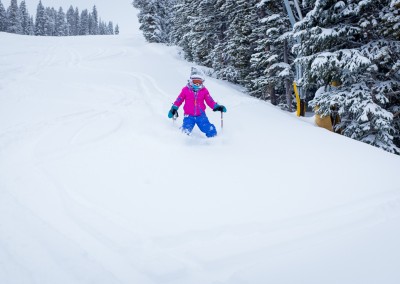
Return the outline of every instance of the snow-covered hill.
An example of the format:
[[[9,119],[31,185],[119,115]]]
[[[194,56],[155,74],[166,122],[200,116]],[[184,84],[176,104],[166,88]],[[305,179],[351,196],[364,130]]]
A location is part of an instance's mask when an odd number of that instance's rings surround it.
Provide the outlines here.
[[[224,128],[216,139],[207,139],[197,129],[191,137],[179,133],[182,115],[175,124],[166,117],[171,104],[187,81],[191,65],[181,60],[175,48],[146,43],[140,35],[49,38],[29,37],[0,33],[0,283],[127,283],[202,283],[325,283],[399,283],[400,193],[399,171],[400,157],[313,126],[312,118],[302,119],[279,110],[268,103],[249,97],[236,87],[208,77],[205,83],[215,99],[229,109],[224,118]],[[220,131],[220,114],[208,111],[210,119]]]

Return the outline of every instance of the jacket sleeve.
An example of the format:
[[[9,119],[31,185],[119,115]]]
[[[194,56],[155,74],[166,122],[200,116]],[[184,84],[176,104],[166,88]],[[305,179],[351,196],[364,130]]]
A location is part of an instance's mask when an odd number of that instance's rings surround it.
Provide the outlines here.
[[[208,106],[212,109],[214,109],[215,105],[217,104],[214,100],[209,93],[207,89],[206,88],[205,100]]]
[[[184,87],[181,92],[177,98],[174,103],[175,106],[180,107],[183,102],[184,102],[186,97],[186,92]]]

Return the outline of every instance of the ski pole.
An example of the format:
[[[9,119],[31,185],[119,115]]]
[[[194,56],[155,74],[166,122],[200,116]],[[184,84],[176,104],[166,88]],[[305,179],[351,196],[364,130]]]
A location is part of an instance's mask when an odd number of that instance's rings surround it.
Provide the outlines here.
[[[223,128],[223,113],[221,110],[221,131]]]

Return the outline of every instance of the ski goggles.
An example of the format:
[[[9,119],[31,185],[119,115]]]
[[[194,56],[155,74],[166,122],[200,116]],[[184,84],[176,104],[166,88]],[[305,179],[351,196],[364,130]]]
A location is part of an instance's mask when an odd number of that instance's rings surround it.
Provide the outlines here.
[[[195,85],[200,86],[201,84],[202,86],[203,80],[199,79],[192,79],[192,83]]]

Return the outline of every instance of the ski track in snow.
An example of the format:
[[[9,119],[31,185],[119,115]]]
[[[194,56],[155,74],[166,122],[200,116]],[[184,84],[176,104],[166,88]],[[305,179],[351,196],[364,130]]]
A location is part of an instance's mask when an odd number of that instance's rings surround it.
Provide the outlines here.
[[[279,280],[271,283],[285,283],[273,269],[280,259],[287,257],[288,264],[299,253],[305,261],[301,266],[314,265],[307,256],[341,247],[340,242],[352,244],[352,239],[374,232],[376,227],[398,223],[400,216],[400,190],[390,178],[394,167],[385,167],[388,182],[384,191],[372,186],[364,191],[351,183],[349,196],[338,186],[338,193],[327,192],[335,187],[328,185],[326,192],[337,199],[323,198],[315,183],[296,188],[297,183],[289,180],[267,183],[266,174],[275,168],[270,164],[276,163],[276,179],[282,179],[289,162],[301,161],[306,155],[290,149],[293,145],[277,147],[294,134],[281,133],[283,126],[270,126],[278,121],[290,120],[289,127],[297,127],[314,134],[315,129],[302,125],[284,112],[272,115],[268,111],[276,111],[264,103],[241,94],[227,84],[209,78],[210,89],[228,106],[227,121],[228,128],[214,140],[205,139],[196,129],[191,137],[182,136],[178,130],[182,117],[174,125],[166,119],[166,113],[185,81],[190,65],[172,58],[168,47],[143,43],[139,38],[133,47],[130,38],[114,39],[46,39],[45,43],[34,38],[26,50],[20,46],[18,37],[0,34],[16,46],[17,51],[0,47],[0,78],[1,104],[16,108],[16,114],[3,109],[12,119],[0,123],[0,283],[267,283],[269,279]],[[193,189],[184,184],[191,184],[190,174],[197,170],[193,165],[210,169],[209,178],[198,180]],[[355,145],[353,149],[370,147],[336,136],[330,136],[339,145]],[[371,155],[388,158],[393,165],[400,165],[398,158],[371,148]],[[268,129],[267,140],[254,124],[260,120]],[[313,147],[317,154],[335,159],[335,154]],[[312,283],[336,283],[318,274]],[[295,167],[292,173],[293,180],[300,180],[304,173]],[[218,126],[219,115],[210,113],[210,119]],[[317,173],[331,179],[331,174],[316,168]],[[18,58],[30,58],[29,64],[21,64]],[[263,147],[277,148],[277,156]],[[113,188],[108,188],[109,179],[114,183]],[[252,209],[261,216],[251,216]],[[313,156],[317,165],[322,159]],[[394,256],[399,250],[398,246],[393,248]],[[280,167],[278,162],[282,159],[286,162]],[[327,134],[317,136],[323,141]],[[311,194],[309,205],[305,196]],[[363,175],[354,172],[355,179]],[[390,232],[398,236],[398,229]],[[254,137],[243,138],[243,133]],[[297,141],[300,145],[311,142]],[[293,200],[286,193],[294,194]],[[262,145],[269,140],[270,146]]]

